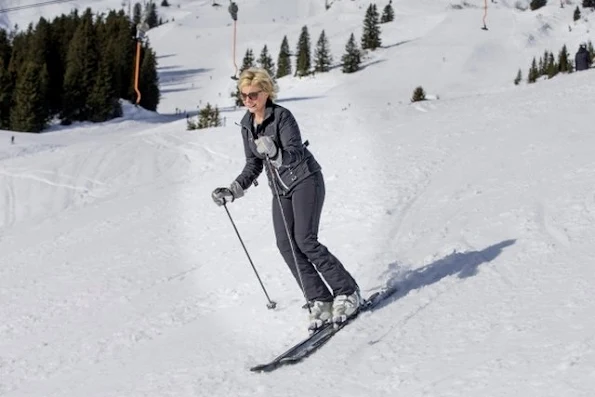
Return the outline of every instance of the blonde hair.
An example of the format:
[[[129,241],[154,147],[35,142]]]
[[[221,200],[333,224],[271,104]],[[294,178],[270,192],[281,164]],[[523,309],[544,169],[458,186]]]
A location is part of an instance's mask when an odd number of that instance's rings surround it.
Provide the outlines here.
[[[238,85],[238,89],[248,86],[252,85],[256,85],[262,90],[267,93],[270,99],[274,101],[277,97],[278,87],[270,75],[265,69],[256,67],[252,67],[247,69],[242,72],[239,78]]]

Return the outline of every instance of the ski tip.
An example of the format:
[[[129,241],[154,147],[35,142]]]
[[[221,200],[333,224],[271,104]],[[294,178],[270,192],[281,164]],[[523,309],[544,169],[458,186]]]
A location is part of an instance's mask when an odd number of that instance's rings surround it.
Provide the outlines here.
[[[261,373],[264,372],[269,372],[275,369],[278,365],[277,363],[273,364],[263,364],[252,367],[250,369],[251,372]]]

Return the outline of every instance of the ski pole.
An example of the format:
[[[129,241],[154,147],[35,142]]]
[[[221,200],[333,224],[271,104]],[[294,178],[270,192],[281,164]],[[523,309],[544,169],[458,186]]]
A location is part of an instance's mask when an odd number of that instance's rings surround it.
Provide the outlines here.
[[[299,267],[294,245],[293,246],[293,241],[285,215],[280,198],[279,190],[274,177],[271,161],[268,155],[266,155],[266,167],[270,174],[271,180],[271,184],[273,185],[277,201],[284,225],[285,231],[289,242],[293,257],[294,262],[298,276],[302,292],[306,301],[306,305],[308,309],[309,313],[311,313],[311,308],[306,296],[302,276]]]
[[[276,302],[272,301],[271,300],[260,277],[256,268],[252,261],[252,260],[249,254],[239,233],[237,228],[227,207],[225,201],[223,206],[238,237],[246,255],[256,276],[262,288],[268,302],[266,307],[269,309],[276,309]]]

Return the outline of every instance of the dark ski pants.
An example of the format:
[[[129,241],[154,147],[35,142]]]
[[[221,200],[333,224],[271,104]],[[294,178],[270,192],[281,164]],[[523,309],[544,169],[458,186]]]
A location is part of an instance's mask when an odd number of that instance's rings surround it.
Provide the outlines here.
[[[322,244],[318,240],[319,222],[325,196],[325,188],[323,174],[319,171],[300,182],[287,196],[281,195],[280,200],[292,239],[298,266],[300,271],[305,296],[308,301],[318,300],[323,301],[332,301],[334,296],[344,294],[348,295],[353,293],[358,287],[355,281],[339,260]],[[300,280],[285,227],[277,199],[274,195],[272,208],[274,229],[279,250],[300,286]]]

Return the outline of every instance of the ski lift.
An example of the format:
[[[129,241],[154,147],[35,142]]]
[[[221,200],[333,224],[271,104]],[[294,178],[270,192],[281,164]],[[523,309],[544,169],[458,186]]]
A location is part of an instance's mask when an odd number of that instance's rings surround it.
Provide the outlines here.
[[[136,40],[144,41],[146,34],[150,29],[148,23],[151,7],[152,9],[153,0],[149,0],[149,1],[145,3],[145,10],[141,13],[139,22],[136,25]],[[132,19],[132,15],[130,18]]]
[[[148,24],[144,21],[142,22],[137,24],[136,29],[136,38],[137,40],[142,41],[145,39],[147,31],[150,29]]]
[[[136,28],[136,49],[135,64],[134,85],[134,89],[137,95],[135,104],[138,105],[141,99],[141,93],[139,87],[140,60],[141,54],[141,47],[144,40],[146,36],[146,32],[150,29],[145,17],[141,22],[137,24]]]
[[[229,13],[230,11],[231,16],[234,21],[237,21],[238,6],[237,5],[235,2],[230,0],[230,4],[228,8]]]
[[[486,23],[487,11],[487,0],[484,0],[484,8],[483,23],[483,27],[480,29],[488,31],[486,30],[488,30]]]
[[[235,71],[234,75],[230,77],[232,79],[238,81],[238,69],[236,61],[236,35],[237,27],[238,7],[235,1],[231,0],[228,9],[233,21],[233,39],[232,54]]]

